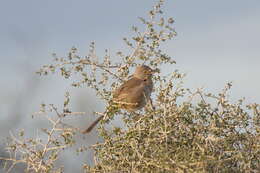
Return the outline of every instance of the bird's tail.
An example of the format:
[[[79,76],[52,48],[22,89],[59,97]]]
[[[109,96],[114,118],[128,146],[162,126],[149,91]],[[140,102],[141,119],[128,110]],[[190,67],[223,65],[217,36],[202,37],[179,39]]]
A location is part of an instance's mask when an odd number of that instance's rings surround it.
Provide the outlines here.
[[[102,120],[104,116],[102,116],[100,117],[93,122],[86,130],[82,131],[83,135],[84,134],[91,132],[94,127],[98,124],[100,120]]]

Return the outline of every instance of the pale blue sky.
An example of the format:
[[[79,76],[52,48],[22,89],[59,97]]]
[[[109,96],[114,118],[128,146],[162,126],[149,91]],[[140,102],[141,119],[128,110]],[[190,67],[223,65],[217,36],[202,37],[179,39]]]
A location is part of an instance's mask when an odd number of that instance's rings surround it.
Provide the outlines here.
[[[121,37],[129,35],[131,24],[138,24],[137,19],[138,16],[144,16],[146,12],[152,5],[154,1],[148,0],[144,1],[136,0],[127,1],[117,0],[105,1],[97,0],[93,1],[81,0],[77,1],[59,0],[54,1],[50,0],[41,1],[29,0],[20,1],[16,0],[0,0],[0,37],[1,79],[2,87],[7,87],[16,83],[20,75],[19,70],[29,65],[36,69],[41,65],[51,61],[51,53],[56,52],[60,55],[64,55],[70,47],[75,46],[79,48],[82,54],[86,53],[89,42],[96,41],[98,50],[102,53],[104,48],[109,48],[112,52],[120,49],[122,44]],[[188,73],[187,84],[193,87],[197,87],[204,86],[212,91],[222,87],[226,81],[234,81],[234,95],[238,96],[247,96],[250,100],[260,102],[260,92],[259,94],[260,83],[258,78],[260,61],[260,50],[259,46],[260,34],[260,0],[251,0],[247,1],[241,0],[220,0],[216,1],[200,0],[195,1],[175,0],[170,1],[168,0],[165,5],[165,11],[167,16],[172,16],[176,20],[175,27],[178,33],[177,38],[166,45],[167,52],[175,58],[177,65],[173,67]]]
[[[28,120],[18,120],[28,124],[35,124],[35,120],[30,120],[31,113],[38,110],[38,105],[43,101],[47,103],[61,103],[65,92],[69,87],[68,83],[53,77],[41,78],[33,74],[41,65],[50,63],[52,59],[51,55],[54,51],[61,56],[65,55],[72,46],[78,47],[82,55],[87,53],[88,46],[91,41],[96,41],[98,53],[102,54],[107,47],[112,53],[122,48],[122,37],[129,36],[131,25],[138,25],[137,16],[145,16],[148,10],[156,1],[148,0],[72,0],[0,0],[0,88],[0,114],[0,128],[5,125],[7,131],[25,127],[24,123],[11,127],[5,122],[1,124],[4,117],[9,118],[14,114],[19,117],[23,114],[27,115]],[[231,94],[232,101],[245,96],[249,102],[260,102],[260,82],[259,78],[260,70],[260,0],[220,0],[216,1],[204,0],[168,0],[164,7],[166,16],[171,16],[176,20],[175,26],[178,36],[173,40],[164,45],[165,50],[178,62],[170,68],[163,72],[168,73],[176,68],[187,73],[186,85],[192,88],[205,87],[207,91],[219,92],[228,81],[233,81],[234,87]],[[98,111],[97,104],[94,100],[95,95],[84,88],[73,90],[73,98],[80,98],[79,107],[91,107],[93,111]],[[29,78],[38,79],[39,84],[32,85]],[[18,105],[23,108],[23,112],[14,112]],[[38,90],[32,90],[37,86]]]

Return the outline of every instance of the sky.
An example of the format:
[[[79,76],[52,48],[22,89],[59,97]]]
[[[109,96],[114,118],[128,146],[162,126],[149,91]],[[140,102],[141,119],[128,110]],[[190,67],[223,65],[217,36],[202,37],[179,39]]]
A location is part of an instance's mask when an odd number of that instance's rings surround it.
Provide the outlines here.
[[[59,55],[65,55],[72,46],[76,46],[82,54],[86,53],[88,46],[91,41],[96,41],[98,51],[102,54],[105,48],[115,52],[121,48],[123,37],[131,34],[130,27],[134,24],[138,24],[137,17],[146,15],[146,11],[151,7],[154,1],[140,1],[136,0],[126,1],[115,0],[109,1],[103,1],[99,0],[93,1],[80,0],[76,1],[60,0],[55,1],[51,0],[40,1],[28,0],[22,1],[12,0],[6,1],[2,0],[0,3],[0,18],[1,22],[0,33],[0,58],[2,62],[0,66],[1,78],[2,87],[12,87],[23,84],[23,81],[19,79],[24,75],[23,69],[28,69],[28,66],[32,67],[32,72],[36,70],[43,64],[51,63],[51,55],[54,51]],[[260,83],[257,77],[260,71],[258,67],[260,64],[260,53],[259,44],[260,36],[259,32],[260,28],[260,1],[256,0],[245,1],[243,0],[215,1],[199,0],[195,1],[175,0],[170,1],[168,0],[164,6],[166,16],[172,16],[176,21],[175,26],[178,36],[166,45],[167,52],[177,61],[177,65],[172,68],[178,68],[187,74],[187,84],[194,88],[203,86],[211,91],[219,89],[228,81],[233,81],[234,85],[234,95],[237,97],[244,96],[253,102],[260,102],[260,93],[257,91],[260,87]]]
[[[131,35],[131,25],[139,25],[137,17],[145,16],[155,1],[151,0],[130,0],[126,1],[118,0],[103,1],[99,0],[92,1],[88,0],[46,0],[42,1],[28,0],[0,0],[0,75],[0,113],[4,116],[0,117],[0,128],[1,121],[12,113],[10,105],[18,105],[24,108],[24,113],[28,115],[37,110],[40,103],[62,103],[64,92],[69,89],[69,84],[64,81],[54,77],[41,78],[33,73],[42,65],[52,62],[51,54],[55,52],[60,56],[65,55],[73,45],[77,47],[82,55],[87,54],[89,43],[95,40],[98,54],[103,54],[105,49],[115,52],[123,48],[122,38]],[[163,46],[166,52],[178,63],[163,71],[166,74],[177,69],[187,74],[184,84],[191,88],[204,87],[207,92],[219,93],[227,82],[233,81],[233,88],[230,96],[233,101],[244,96],[249,103],[254,102],[260,103],[260,82],[259,77],[260,67],[260,0],[220,0],[216,1],[202,0],[191,1],[183,0],[167,0],[164,7],[165,15],[173,17],[175,21],[174,27],[179,35]],[[89,93],[87,89],[82,88],[74,91],[73,96],[90,105],[94,112],[97,108],[94,93]],[[12,128],[19,128],[31,121],[27,121]],[[37,86],[38,90],[34,90]]]

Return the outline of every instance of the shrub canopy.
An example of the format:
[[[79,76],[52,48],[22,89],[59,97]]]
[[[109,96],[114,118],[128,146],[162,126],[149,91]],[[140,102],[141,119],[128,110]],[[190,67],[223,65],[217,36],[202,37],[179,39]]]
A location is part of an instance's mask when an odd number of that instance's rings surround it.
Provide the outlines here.
[[[126,38],[123,39],[129,51],[118,51],[113,60],[108,49],[102,59],[97,57],[95,49],[95,42],[91,43],[89,54],[85,56],[80,56],[77,49],[73,47],[66,57],[59,58],[55,55],[55,63],[43,66],[38,73],[43,76],[52,73],[58,73],[65,78],[72,80],[72,87],[83,87],[87,86],[93,89],[101,100],[107,102],[105,118],[99,127],[99,135],[103,138],[103,142],[90,146],[95,152],[95,165],[84,164],[84,171],[89,172],[256,172],[260,170],[260,127],[259,104],[244,105],[244,98],[233,103],[229,99],[228,94],[231,86],[229,82],[220,94],[207,93],[201,89],[192,90],[183,87],[182,81],[185,75],[176,70],[165,75],[160,73],[154,77],[155,89],[153,96],[155,111],[148,107],[141,111],[134,113],[129,113],[122,110],[115,112],[111,106],[111,92],[129,76],[131,69],[140,64],[145,64],[157,69],[168,68],[174,68],[175,61],[161,50],[161,44],[175,37],[176,33],[173,27],[174,19],[165,17],[162,10],[163,0],[160,0],[149,12],[148,18],[139,18],[144,27],[140,29],[136,26],[131,27],[135,35],[130,39]],[[79,133],[79,129],[68,125],[64,122],[65,117],[80,113],[71,111],[69,105],[70,97],[67,92],[63,107],[60,112],[54,105],[42,105],[41,113],[44,113],[52,125],[50,129],[42,129],[48,136],[47,140],[33,139],[19,139],[12,137],[7,149],[11,153],[9,161],[15,164],[22,162],[27,166],[27,170],[32,170],[36,172],[62,172],[61,168],[56,168],[55,162],[63,150],[76,144],[75,134]],[[117,115],[123,115],[124,127],[115,127],[109,130],[103,126]],[[56,114],[56,118],[48,117],[49,111]],[[81,147],[78,151],[85,151]]]

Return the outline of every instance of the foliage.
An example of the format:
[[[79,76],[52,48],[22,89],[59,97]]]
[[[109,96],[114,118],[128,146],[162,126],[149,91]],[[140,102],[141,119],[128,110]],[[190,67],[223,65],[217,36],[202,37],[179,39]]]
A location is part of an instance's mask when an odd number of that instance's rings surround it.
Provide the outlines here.
[[[100,99],[107,102],[105,117],[99,128],[99,134],[105,140],[90,147],[95,151],[95,165],[84,164],[84,171],[89,172],[256,172],[260,170],[260,119],[259,104],[244,105],[244,98],[233,103],[229,100],[228,93],[231,87],[229,82],[220,94],[205,93],[201,88],[194,91],[182,87],[182,80],[185,75],[176,70],[166,75],[159,74],[154,77],[155,87],[153,98],[155,105],[155,110],[147,108],[135,114],[122,111],[116,112],[111,109],[111,93],[122,81],[126,80],[132,68],[139,64],[146,64],[154,68],[172,67],[175,62],[172,58],[163,52],[160,47],[162,43],[175,37],[176,33],[173,27],[174,19],[163,17],[162,6],[164,2],[160,0],[149,13],[148,19],[139,18],[144,26],[143,30],[133,25],[134,36],[130,39],[123,39],[130,50],[130,54],[125,51],[118,51],[113,61],[108,49],[101,61],[96,54],[95,43],[91,43],[89,54],[83,57],[78,54],[78,50],[73,47],[66,57],[59,58],[55,55],[55,63],[43,66],[38,73],[43,76],[52,73],[58,73],[65,78],[72,80],[72,87],[82,87],[87,86],[93,89]],[[52,128],[43,130],[47,135],[47,139],[37,139],[24,140],[12,137],[8,146],[10,156],[9,161],[14,165],[21,162],[27,165],[27,171],[42,172],[59,172],[63,170],[55,167],[55,163],[61,151],[75,144],[74,136],[81,131],[62,122],[65,117],[82,113],[72,112],[69,108],[69,97],[67,93],[63,109],[60,113],[54,105],[49,105],[48,111],[45,104],[42,111],[52,124]],[[116,127],[112,130],[105,129],[104,125],[119,114],[124,115],[123,119],[126,128]],[[54,119],[48,116],[49,111],[53,112],[58,116]],[[97,115],[104,114],[96,111]]]

